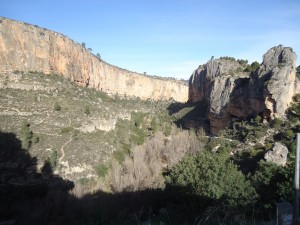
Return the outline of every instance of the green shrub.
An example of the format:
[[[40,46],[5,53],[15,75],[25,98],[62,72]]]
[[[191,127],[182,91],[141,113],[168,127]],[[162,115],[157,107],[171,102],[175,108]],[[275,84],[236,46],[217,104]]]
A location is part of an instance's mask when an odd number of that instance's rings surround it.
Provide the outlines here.
[[[62,107],[60,106],[58,102],[55,102],[53,107],[54,111],[61,111]]]
[[[125,153],[122,151],[117,151],[113,152],[114,159],[115,158],[118,162],[120,164],[122,164],[124,162],[125,158]]]
[[[171,135],[172,128],[171,124],[167,123],[167,125],[166,123],[163,130],[163,134],[167,137]]]
[[[293,101],[294,101],[289,108],[289,111],[291,114],[296,116],[299,121],[300,113],[300,94],[297,94],[293,96]]]
[[[150,128],[153,132],[154,133],[157,131],[158,127],[157,120],[156,122],[156,117],[153,117],[150,123]]]
[[[299,103],[300,101],[300,94],[297,94],[293,96],[293,100],[295,103]]]
[[[252,71],[253,71],[260,67],[260,64],[256,61],[254,61],[251,65]]]
[[[97,175],[100,177],[105,177],[105,175],[106,175],[108,171],[108,167],[104,164],[99,164],[96,168]]]
[[[294,139],[296,135],[293,130],[290,129],[288,130],[284,133],[285,138],[290,139]]]
[[[72,127],[65,127],[61,129],[61,133],[63,134],[68,133],[74,130],[74,128]]]
[[[33,133],[32,139],[32,143],[39,143],[39,137],[34,134]]]
[[[233,57],[225,56],[224,57],[220,57],[220,59],[231,61],[235,61],[237,60]]]
[[[244,72],[251,72],[252,70],[251,66],[249,65],[248,64],[244,70]]]
[[[272,211],[275,207],[274,203],[284,201],[292,201],[293,195],[293,186],[294,168],[294,164],[289,164],[285,167],[282,167],[270,162],[260,161],[258,169],[252,178],[252,182],[256,190],[260,197],[260,201],[258,202],[260,207],[261,214],[265,214],[265,216],[269,217]]]
[[[84,111],[85,116],[86,115],[90,115],[91,112],[89,106],[85,106]]]
[[[26,151],[27,149],[28,151],[32,144],[32,142],[33,133],[30,129],[30,125],[27,121],[23,121],[21,127],[21,134],[22,144],[22,148],[26,149]]]
[[[256,61],[254,62],[250,65],[248,64],[244,70],[246,72],[250,72],[255,71],[258,67],[259,69],[260,64]]]
[[[166,177],[167,185],[172,186],[181,187],[186,193],[197,195],[203,198],[212,199],[215,203],[217,200],[219,205],[222,202],[231,207],[237,207],[239,206],[246,207],[254,203],[257,196],[255,190],[246,178],[231,161],[226,160],[224,157],[217,154],[209,153],[203,153],[196,156],[189,156],[185,158],[171,169],[170,174]]]
[[[49,158],[49,162],[52,168],[52,169],[56,168],[57,164],[57,157],[58,159],[57,151],[56,150],[52,150],[51,154]]]
[[[141,145],[145,142],[146,136],[146,134],[144,130],[142,129],[137,128],[135,129],[134,129],[132,134],[129,139],[130,143],[136,144],[137,145]]]
[[[79,130],[75,129],[74,128],[72,135],[73,140],[78,140]]]
[[[254,119],[254,120],[256,124],[260,124],[262,120],[262,117],[259,115],[257,115]]]
[[[238,59],[237,58],[237,62],[243,66],[244,67],[248,64],[248,60]]]
[[[277,118],[273,119],[270,123],[270,126],[275,129],[279,129],[280,127],[283,123],[283,121],[281,119]]]
[[[122,148],[122,149],[125,153],[126,154],[130,154],[131,150],[131,144],[123,143]]]
[[[134,122],[134,124],[136,127],[140,127],[143,123],[145,115],[145,113],[139,112],[135,112],[133,113],[132,114],[132,118]]]

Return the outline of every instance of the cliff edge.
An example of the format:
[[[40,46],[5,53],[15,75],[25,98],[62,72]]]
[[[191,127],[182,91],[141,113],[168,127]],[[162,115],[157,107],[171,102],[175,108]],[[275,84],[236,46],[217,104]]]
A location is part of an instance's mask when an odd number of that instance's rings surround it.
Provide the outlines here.
[[[66,36],[59,33],[21,22],[11,20],[6,18],[0,17],[0,73],[8,73],[16,70],[29,72],[30,71],[41,72],[47,74],[59,74],[82,86],[96,89],[110,94],[114,94],[138,97],[142,99],[164,100],[168,100],[172,99],[179,102],[186,102],[188,98],[188,86],[183,82],[175,80],[147,76],[119,68],[111,65],[98,58],[83,47]]]

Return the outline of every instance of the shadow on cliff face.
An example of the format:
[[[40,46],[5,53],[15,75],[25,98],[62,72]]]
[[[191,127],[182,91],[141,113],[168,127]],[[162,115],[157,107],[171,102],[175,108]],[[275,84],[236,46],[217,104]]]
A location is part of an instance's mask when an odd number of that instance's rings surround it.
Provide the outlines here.
[[[0,132],[0,224],[14,225],[19,224],[31,225],[38,224],[52,224],[61,225],[70,224],[74,225],[78,224],[107,224],[114,225],[126,224],[130,225],[135,224],[146,224],[141,221],[148,221],[147,224],[169,224],[170,225],[186,223],[194,224],[196,218],[202,218],[205,210],[209,206],[220,204],[217,200],[211,199],[205,199],[195,195],[190,194],[181,187],[168,187],[164,190],[148,190],[133,192],[111,193],[107,193],[100,191],[91,194],[87,194],[80,198],[75,196],[68,191],[74,187],[72,181],[64,180],[58,176],[54,175],[50,165],[46,162],[40,173],[37,169],[37,159],[31,156],[27,150],[22,149],[20,140],[17,139],[15,134]]]
[[[197,130],[202,129],[207,133],[209,133],[209,120],[208,120],[206,115],[208,104],[203,101],[204,102],[190,103],[173,103],[169,105],[168,109],[169,115],[181,114],[180,112],[186,110],[184,109],[189,109],[185,114],[185,112],[176,119],[175,124],[179,127],[183,128],[184,129],[192,129],[192,128]]]

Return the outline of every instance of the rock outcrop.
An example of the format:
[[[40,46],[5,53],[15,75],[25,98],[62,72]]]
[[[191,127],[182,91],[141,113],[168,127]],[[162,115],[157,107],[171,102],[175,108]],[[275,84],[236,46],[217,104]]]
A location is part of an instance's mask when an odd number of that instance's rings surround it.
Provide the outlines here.
[[[30,71],[41,72],[47,74],[59,74],[82,86],[96,89],[110,94],[114,94],[138,97],[142,99],[165,100],[173,99],[180,102],[186,102],[188,98],[188,87],[185,83],[180,81],[162,78],[147,76],[119,68],[111,65],[98,58],[84,47],[63,35],[46,29],[0,17],[0,73],[12,72],[16,70],[29,72]]]
[[[286,162],[287,162],[288,148],[284,145],[278,142],[276,142],[273,148],[265,154],[264,158],[265,158],[267,162],[272,162],[276,164],[281,166],[285,166]]]
[[[264,56],[262,63],[259,68],[251,73],[240,72],[243,68],[239,63],[234,60],[219,59],[211,60],[194,71],[189,83],[189,102],[196,102],[205,101],[208,105],[207,116],[210,121],[211,133],[216,134],[222,128],[228,124],[233,118],[245,118],[249,116],[254,116],[258,114],[263,114],[265,119],[268,120],[278,117],[283,117],[292,100],[292,96],[296,93],[296,55],[291,48],[280,46],[271,48]]]

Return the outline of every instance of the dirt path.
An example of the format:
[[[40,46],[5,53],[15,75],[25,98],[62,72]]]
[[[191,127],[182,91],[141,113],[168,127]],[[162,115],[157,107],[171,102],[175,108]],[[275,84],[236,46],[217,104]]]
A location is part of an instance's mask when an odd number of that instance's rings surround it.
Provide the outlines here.
[[[69,140],[65,143],[64,144],[61,148],[60,150],[61,154],[61,156],[58,161],[59,163],[60,164],[64,164],[62,165],[66,164],[62,162],[64,161],[62,161],[65,156],[65,151],[64,150],[67,145],[72,141],[72,135],[70,135]]]

